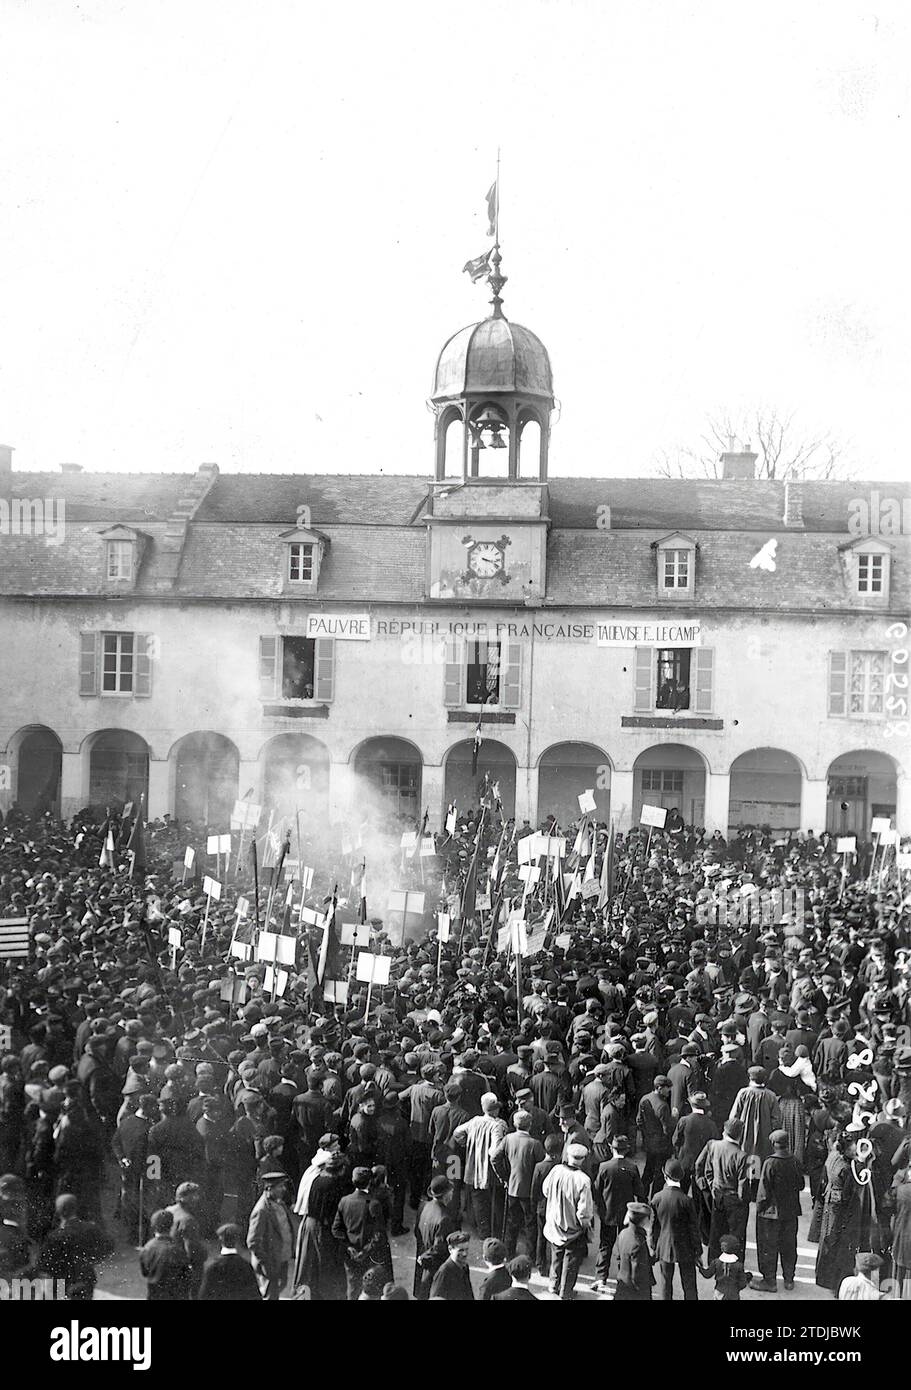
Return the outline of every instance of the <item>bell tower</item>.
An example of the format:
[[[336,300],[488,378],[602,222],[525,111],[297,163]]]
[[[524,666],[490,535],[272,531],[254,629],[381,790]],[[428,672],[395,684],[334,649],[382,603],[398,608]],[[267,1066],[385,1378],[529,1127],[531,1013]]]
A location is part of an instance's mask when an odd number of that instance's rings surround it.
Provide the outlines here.
[[[500,270],[501,258],[498,241],[490,256],[491,315],[459,331],[445,343],[437,362],[431,401],[435,416],[435,477],[437,481],[546,483],[551,416],[554,406],[551,366],[546,348],[536,335],[521,325],[510,323],[502,311],[501,291],[507,280]]]

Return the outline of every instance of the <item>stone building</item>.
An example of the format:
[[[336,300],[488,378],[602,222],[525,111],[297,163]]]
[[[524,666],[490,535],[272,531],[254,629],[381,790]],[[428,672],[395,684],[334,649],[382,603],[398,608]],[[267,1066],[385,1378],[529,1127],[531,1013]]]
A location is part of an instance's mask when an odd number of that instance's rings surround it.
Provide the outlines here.
[[[909,508],[908,489],[895,484],[782,483],[757,480],[750,450],[726,453],[718,481],[548,476],[554,393],[549,355],[536,335],[503,316],[499,280],[490,317],[450,337],[436,363],[432,396],[436,420],[429,476],[327,475],[302,472],[228,476],[209,463],[193,474],[93,474],[67,464],[59,474],[14,473],[10,448],[0,448],[0,806],[49,804],[65,812],[146,797],[149,814],[201,818],[225,829],[231,804],[239,794],[320,820],[342,817],[372,789],[378,804],[405,818],[476,800],[471,751],[480,720],[479,776],[489,770],[507,810],[534,822],[551,812],[564,822],[576,812],[578,792],[594,787],[599,812],[625,829],[645,803],[679,807],[686,820],[723,830],[744,823],[865,832],[873,815],[891,815],[909,830],[908,626],[911,595],[908,535],[882,519]]]

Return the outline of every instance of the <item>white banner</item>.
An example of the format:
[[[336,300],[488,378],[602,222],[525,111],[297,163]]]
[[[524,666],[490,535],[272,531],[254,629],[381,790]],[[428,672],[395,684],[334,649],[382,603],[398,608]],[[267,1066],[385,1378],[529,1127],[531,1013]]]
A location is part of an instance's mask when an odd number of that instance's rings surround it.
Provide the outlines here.
[[[366,613],[352,614],[310,614],[307,619],[305,635],[309,638],[330,637],[343,640],[370,640],[371,634],[370,616]]]
[[[640,823],[644,825],[656,828],[663,828],[665,824],[667,813],[666,808],[647,805],[643,805],[641,809],[640,819]]]
[[[356,978],[362,982],[372,983],[376,985],[385,985],[389,981],[392,958],[362,951],[358,957],[356,967]]]
[[[702,626],[699,621],[677,622],[635,622],[619,619],[614,621],[598,621],[597,626],[597,645],[601,647],[634,647],[639,646],[665,648],[689,647],[700,646],[702,642]]]

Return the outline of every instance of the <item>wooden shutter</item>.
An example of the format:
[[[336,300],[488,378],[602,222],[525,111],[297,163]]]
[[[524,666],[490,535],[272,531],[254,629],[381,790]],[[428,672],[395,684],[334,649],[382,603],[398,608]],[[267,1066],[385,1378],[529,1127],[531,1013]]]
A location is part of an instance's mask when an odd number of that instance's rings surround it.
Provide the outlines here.
[[[462,639],[455,637],[447,637],[445,643],[444,686],[444,705],[448,707],[458,707],[464,703],[464,651]]]
[[[506,662],[503,675],[502,696],[503,707],[507,709],[518,709],[521,704],[522,643],[510,641],[501,646],[501,652],[505,651]]]
[[[260,640],[259,659],[259,675],[260,699],[272,699],[277,697],[277,679],[280,649],[279,645],[280,639],[275,636],[261,636]]]
[[[138,697],[151,697],[152,675],[152,646],[154,639],[152,634],[138,633],[134,635],[134,695]]]
[[[638,711],[652,711],[655,703],[653,689],[653,672],[657,663],[657,657],[654,649],[649,647],[636,647],[635,679],[635,695],[634,708]]]
[[[334,692],[334,669],[335,639],[327,637],[315,638],[315,655],[314,668],[315,672],[314,691],[316,700],[327,703],[332,701]]]
[[[829,652],[828,691],[828,715],[844,716],[847,712],[847,652]]]
[[[693,690],[693,702],[692,707],[697,714],[710,714],[713,707],[713,663],[714,652],[712,648],[698,647],[692,649],[691,662],[695,669],[695,673],[691,675],[691,683]]]
[[[92,696],[97,694],[98,683],[97,660],[97,644],[98,634],[94,632],[82,632],[80,638],[79,694],[83,696]]]

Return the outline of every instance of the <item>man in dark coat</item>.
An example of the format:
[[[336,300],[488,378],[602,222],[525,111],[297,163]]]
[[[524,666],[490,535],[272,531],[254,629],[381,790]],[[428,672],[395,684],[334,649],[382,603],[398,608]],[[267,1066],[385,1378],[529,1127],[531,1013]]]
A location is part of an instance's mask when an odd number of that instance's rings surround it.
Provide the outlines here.
[[[456,1230],[457,1224],[451,1208],[453,1186],[445,1176],[439,1175],[431,1180],[429,1200],[422,1206],[415,1229],[416,1244],[413,1289],[414,1298],[419,1301],[429,1301],[431,1287],[435,1274],[448,1257],[449,1251],[447,1243],[448,1236]]]
[[[797,1231],[800,1212],[800,1193],[804,1184],[804,1177],[799,1163],[789,1150],[788,1136],[784,1130],[776,1130],[770,1136],[773,1153],[763,1164],[759,1181],[756,1216],[757,1256],[762,1280],[752,1282],[751,1288],[763,1292],[777,1292],[777,1269],[780,1257],[785,1289],[793,1290],[797,1261]]]
[[[671,1156],[674,1125],[670,1104],[671,1084],[667,1077],[659,1074],[655,1079],[655,1089],[640,1101],[637,1118],[637,1123],[643,1139],[646,1161],[642,1177],[644,1187],[650,1197],[661,1186],[661,1166]]]
[[[530,1290],[528,1286],[533,1269],[532,1261],[527,1256],[519,1255],[512,1259],[506,1267],[513,1282],[510,1287],[501,1292],[494,1295],[492,1301],[538,1301],[536,1297]]]
[[[652,1260],[644,1227],[650,1208],[645,1202],[635,1201],[627,1204],[626,1222],[617,1240],[618,1272],[614,1301],[650,1301],[652,1297],[652,1287],[655,1281],[652,1269]]]
[[[340,1200],[332,1226],[332,1233],[343,1246],[348,1301],[356,1301],[360,1296],[364,1275],[370,1267],[381,1262],[385,1240],[385,1223],[380,1202],[368,1192],[373,1175],[369,1168],[362,1166],[354,1169],[352,1176],[354,1191]]]
[[[238,1250],[242,1240],[242,1232],[239,1226],[229,1223],[219,1227],[216,1234],[220,1244],[219,1253],[209,1258],[204,1266],[200,1288],[197,1297],[198,1301],[261,1301],[256,1277],[249,1262]]]
[[[662,1296],[665,1301],[673,1300],[674,1265],[679,1266],[680,1276],[685,1301],[696,1301],[698,1297],[696,1287],[696,1265],[701,1262],[702,1249],[695,1203],[682,1191],[683,1169],[678,1160],[670,1159],[664,1166],[665,1186],[652,1201],[653,1223],[651,1233],[652,1254],[660,1263]]]
[[[593,1286],[595,1290],[602,1288],[608,1277],[614,1245],[625,1223],[630,1204],[642,1204],[645,1200],[645,1191],[637,1166],[629,1157],[630,1141],[625,1135],[616,1135],[611,1142],[612,1157],[600,1165],[593,1186],[593,1195],[600,1222],[599,1237],[599,1250],[596,1268],[596,1282]]]
[[[742,1251],[745,1247],[747,1222],[749,1211],[748,1193],[749,1187],[749,1173],[748,1160],[741,1144],[743,1129],[740,1121],[728,1119],[725,1123],[722,1138],[709,1141],[697,1159],[694,1174],[695,1185],[704,1193],[710,1207],[709,1261],[717,1259],[720,1253],[720,1242],[722,1235],[731,1234],[737,1238]]]
[[[435,1274],[430,1288],[430,1300],[441,1299],[447,1301],[474,1301],[469,1269],[469,1234],[459,1231],[454,1231],[447,1237],[448,1257]]]

